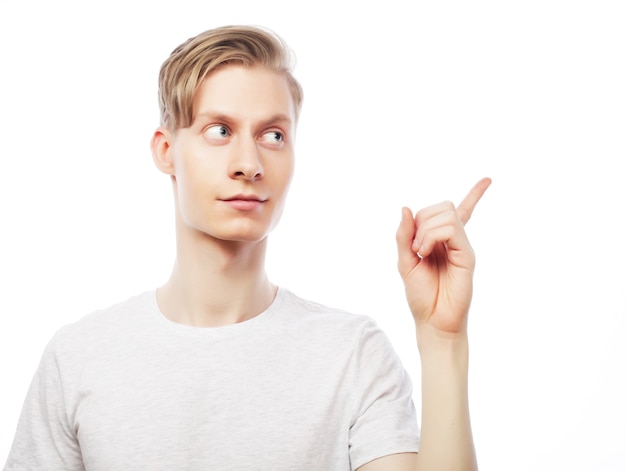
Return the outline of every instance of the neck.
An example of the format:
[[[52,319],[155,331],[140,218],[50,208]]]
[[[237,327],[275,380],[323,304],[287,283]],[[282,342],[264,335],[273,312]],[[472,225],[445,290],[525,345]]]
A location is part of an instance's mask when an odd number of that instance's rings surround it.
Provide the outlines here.
[[[170,277],[166,284],[157,290],[157,299],[160,309],[167,318],[178,323],[202,327],[214,327],[228,325],[251,319],[265,310],[274,299],[276,289],[268,280],[264,267],[267,239],[255,242],[238,242],[218,240],[196,231],[177,231],[177,243],[176,260]]]

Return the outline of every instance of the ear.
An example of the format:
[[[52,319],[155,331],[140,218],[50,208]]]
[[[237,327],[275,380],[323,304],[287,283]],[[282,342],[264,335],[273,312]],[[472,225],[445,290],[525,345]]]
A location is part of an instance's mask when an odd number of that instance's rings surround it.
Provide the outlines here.
[[[169,175],[174,175],[175,171],[172,153],[172,147],[173,135],[167,128],[160,126],[155,131],[150,142],[153,160],[158,169],[162,172]]]

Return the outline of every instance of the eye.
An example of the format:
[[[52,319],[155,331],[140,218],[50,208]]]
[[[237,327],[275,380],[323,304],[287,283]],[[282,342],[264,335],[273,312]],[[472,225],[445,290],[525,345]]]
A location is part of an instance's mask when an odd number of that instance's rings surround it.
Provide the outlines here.
[[[277,131],[269,131],[262,135],[261,138],[262,142],[272,145],[281,145],[284,141],[284,133]]]
[[[226,126],[222,125],[212,125],[206,129],[204,133],[206,137],[210,139],[217,140],[224,140],[230,137],[230,131]]]

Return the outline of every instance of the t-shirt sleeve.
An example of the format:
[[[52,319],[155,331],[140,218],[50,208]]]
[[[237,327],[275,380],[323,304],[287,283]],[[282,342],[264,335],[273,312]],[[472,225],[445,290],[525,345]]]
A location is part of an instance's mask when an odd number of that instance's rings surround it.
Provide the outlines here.
[[[417,452],[419,447],[419,430],[412,396],[413,390],[410,378],[386,335],[373,321],[369,321],[363,329],[357,354],[357,379],[355,389],[355,410],[350,431],[349,445],[351,465],[353,470],[372,460],[392,454],[407,452]]]
[[[68,419],[67,402],[63,384],[57,344],[58,333],[50,342],[44,352],[27,394],[20,417],[13,443],[4,471],[21,470],[84,471],[79,445]]]

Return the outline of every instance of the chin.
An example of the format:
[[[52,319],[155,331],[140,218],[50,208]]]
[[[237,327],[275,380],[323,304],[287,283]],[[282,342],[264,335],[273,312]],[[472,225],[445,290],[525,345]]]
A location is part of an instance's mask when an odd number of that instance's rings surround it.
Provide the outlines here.
[[[232,242],[251,243],[255,243],[260,242],[266,239],[268,234],[265,233],[261,235],[253,234],[235,234],[230,236],[226,236],[220,239],[222,240]]]
[[[208,235],[216,239],[232,242],[250,242],[250,243],[262,241],[267,238],[269,231],[265,228],[247,228],[244,229],[217,231],[212,233],[208,232]]]
[[[278,220],[267,221],[255,220],[240,220],[238,221],[232,221],[234,224],[228,224],[223,226],[213,233],[215,237],[224,240],[236,242],[260,242],[267,238],[277,224]]]
[[[277,221],[258,220],[246,219],[240,219],[236,221],[220,221],[220,223],[208,224],[202,222],[194,224],[188,224],[187,227],[197,234],[217,241],[233,242],[252,243],[264,241],[275,226]]]

